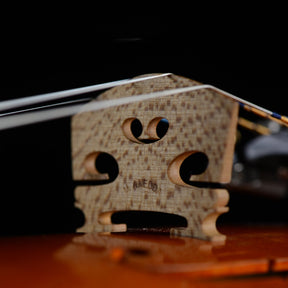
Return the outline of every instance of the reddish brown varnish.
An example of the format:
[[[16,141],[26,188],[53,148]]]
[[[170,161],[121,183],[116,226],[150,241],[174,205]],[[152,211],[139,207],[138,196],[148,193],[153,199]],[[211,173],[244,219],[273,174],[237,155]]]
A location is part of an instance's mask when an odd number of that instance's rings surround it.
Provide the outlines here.
[[[111,235],[89,234],[55,235],[15,237],[4,237],[0,239],[0,281],[1,287],[70,287],[160,287],[258,287],[288,287],[288,226],[284,227],[227,227],[220,230],[227,235],[227,242],[214,244],[206,241],[189,238],[172,238],[167,235],[129,234],[115,234]]]

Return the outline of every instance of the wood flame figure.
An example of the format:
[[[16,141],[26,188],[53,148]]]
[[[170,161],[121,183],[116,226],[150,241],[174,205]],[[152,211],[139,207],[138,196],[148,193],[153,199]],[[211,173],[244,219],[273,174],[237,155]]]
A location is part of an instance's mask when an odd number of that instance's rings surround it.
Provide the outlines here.
[[[86,224],[77,231],[86,232],[147,231],[169,231],[171,235],[194,237],[214,241],[223,241],[226,237],[217,231],[216,222],[219,215],[228,211],[229,193],[220,184],[230,182],[238,112],[238,103],[210,89],[203,89],[148,99],[143,101],[134,101],[100,110],[79,113],[72,118],[73,177],[79,184],[75,190],[76,206],[84,212]],[[171,74],[165,76],[113,88],[101,94],[95,101],[115,99],[184,87],[198,86],[199,82]]]

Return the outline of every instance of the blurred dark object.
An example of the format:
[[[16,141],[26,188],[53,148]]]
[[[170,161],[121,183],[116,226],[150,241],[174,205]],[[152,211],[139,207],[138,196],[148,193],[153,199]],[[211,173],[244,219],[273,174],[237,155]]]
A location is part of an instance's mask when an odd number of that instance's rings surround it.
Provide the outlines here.
[[[231,211],[229,216],[238,222],[271,222],[288,223],[288,215],[287,211],[288,207],[288,129],[273,121],[260,119],[252,119],[259,125],[266,128],[270,131],[270,135],[259,135],[256,131],[239,128],[234,160],[231,183],[228,185],[230,193],[230,203]],[[238,217],[235,217],[238,212]]]

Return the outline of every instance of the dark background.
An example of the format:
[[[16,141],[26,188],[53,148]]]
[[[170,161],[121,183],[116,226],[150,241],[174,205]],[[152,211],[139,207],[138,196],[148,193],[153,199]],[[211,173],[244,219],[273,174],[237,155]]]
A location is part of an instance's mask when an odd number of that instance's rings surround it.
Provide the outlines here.
[[[163,72],[170,72],[188,77],[204,83],[209,83],[243,98],[283,114],[288,114],[286,106],[287,60],[287,17],[284,6],[244,6],[231,5],[222,7],[202,2],[202,5],[191,2],[185,6],[178,3],[157,7],[149,3],[115,7],[116,4],[86,7],[77,5],[73,7],[43,6],[8,7],[3,10],[7,17],[3,21],[1,31],[2,38],[1,69],[2,87],[1,100],[11,99],[127,78],[146,73]],[[1,132],[0,137],[1,204],[0,215],[0,234],[18,234],[71,232],[83,220],[80,212],[73,207],[73,184],[71,180],[70,153],[70,129],[69,118]],[[246,196],[231,196],[231,212],[221,218],[221,222],[255,222],[259,223],[287,221],[285,201],[271,202],[261,198],[252,199]]]

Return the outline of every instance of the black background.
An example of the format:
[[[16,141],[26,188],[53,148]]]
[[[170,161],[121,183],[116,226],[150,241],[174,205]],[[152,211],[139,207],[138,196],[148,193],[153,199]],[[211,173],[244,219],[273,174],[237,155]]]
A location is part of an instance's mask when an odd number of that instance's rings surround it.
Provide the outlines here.
[[[205,2],[197,3],[191,2],[186,4],[174,3],[169,7],[160,5],[145,3],[123,6],[110,3],[107,7],[95,4],[90,7],[78,6],[43,6],[8,7],[2,10],[7,15],[1,26],[2,43],[1,64],[2,85],[1,100],[24,97],[38,94],[133,77],[144,73],[163,72],[170,72],[188,77],[204,83],[209,83],[243,98],[283,114],[288,114],[286,109],[287,57],[287,17],[284,6],[251,6],[237,5],[221,6]],[[17,234],[71,232],[83,220],[79,211],[73,207],[73,185],[71,181],[70,152],[70,129],[69,118],[42,124],[0,132],[0,155],[1,182],[0,195],[0,234]],[[258,198],[256,210],[247,215],[248,209],[253,210],[249,198],[238,199],[229,205],[235,213],[229,213],[221,219],[228,222],[281,221],[286,214],[285,208],[278,203],[267,203]]]

